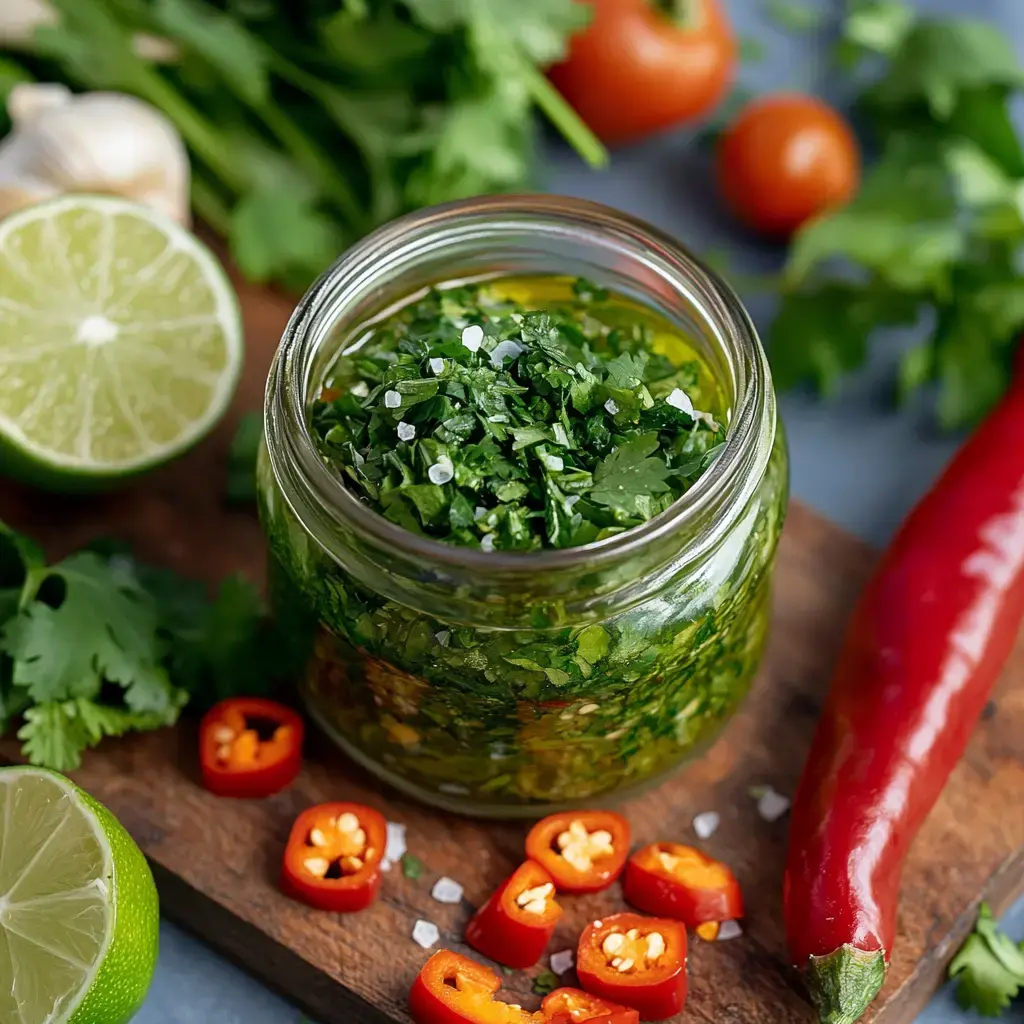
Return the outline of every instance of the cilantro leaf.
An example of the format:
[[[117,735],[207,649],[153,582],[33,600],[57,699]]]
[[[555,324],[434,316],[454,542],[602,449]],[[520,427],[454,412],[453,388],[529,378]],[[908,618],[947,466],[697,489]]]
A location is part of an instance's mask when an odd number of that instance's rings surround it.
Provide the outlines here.
[[[172,689],[160,663],[163,653],[156,631],[156,606],[131,578],[92,552],[81,552],[52,567],[39,582],[59,580],[65,592],[56,607],[37,598],[26,605],[20,614],[7,622],[0,637],[0,645],[14,661],[13,682],[26,688],[33,699],[38,702],[97,696],[105,679],[132,689],[137,710],[161,710],[170,705]]]
[[[598,465],[594,474],[594,487],[589,496],[590,500],[630,514],[638,511],[637,501],[640,496],[646,494],[663,493],[671,489],[666,481],[671,471],[663,460],[649,457],[660,447],[657,434],[650,433],[633,438],[619,446]]]
[[[998,1017],[1017,995],[1024,984],[1024,951],[1015,944],[999,928],[986,904],[982,904],[975,930],[949,966],[949,977],[958,981],[956,995],[960,1005],[987,1017]]]
[[[415,880],[419,879],[425,870],[425,866],[421,860],[416,856],[406,852],[401,859],[401,865],[404,877],[411,880]]]

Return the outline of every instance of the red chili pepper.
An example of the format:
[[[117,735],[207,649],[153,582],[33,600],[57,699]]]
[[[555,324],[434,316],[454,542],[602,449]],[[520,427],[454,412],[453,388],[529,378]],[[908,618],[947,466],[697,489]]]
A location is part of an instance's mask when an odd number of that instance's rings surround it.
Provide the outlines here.
[[[555,814],[541,820],[529,832],[526,842],[526,855],[547,870],[560,891],[571,893],[594,893],[609,887],[623,871],[629,851],[630,831],[627,821],[618,814],[602,811],[580,811]]]
[[[621,913],[590,923],[580,938],[577,956],[577,974],[583,989],[600,997],[635,1008],[644,1020],[662,1020],[681,1012],[685,1004],[687,992],[686,958],[687,942],[685,927],[676,921],[646,917],[628,913]]]
[[[301,814],[295,821],[285,850],[279,887],[285,894],[318,909],[340,913],[362,911],[376,899],[381,883],[380,865],[386,845],[386,821],[377,811],[356,803],[329,803],[312,807]]]
[[[542,1011],[553,1021],[565,1021],[569,1024],[639,1024],[639,1014],[637,1010],[619,1005],[579,989],[566,987],[554,990],[543,1000]]]
[[[541,1013],[531,1013],[514,1004],[508,1004],[494,998],[501,986],[501,980],[492,969],[451,951],[441,950],[431,956],[422,969],[411,989],[409,1000],[410,1012],[416,1024],[549,1024]]]
[[[200,728],[200,760],[203,784],[211,792],[221,797],[262,798],[278,792],[292,783],[300,771],[304,730],[303,720],[294,710],[273,701],[257,698],[235,698],[218,703],[203,716]]]
[[[530,967],[540,959],[563,913],[562,909],[554,899],[555,887],[551,876],[538,864],[528,861],[519,867],[511,877],[504,882],[470,920],[466,930],[466,941],[482,954],[506,966],[519,969]]]
[[[793,962],[804,971],[824,1022],[857,1020],[881,987],[894,941],[900,872],[910,845],[960,756],[1016,639],[1024,610],[1024,349],[1011,391],[958,453],[936,485],[904,522],[865,590],[849,624],[844,645],[793,808],[784,895],[788,943]]]
[[[631,857],[627,865],[623,881],[624,896],[628,902],[644,912],[681,921],[693,929],[707,922],[722,922],[743,917],[742,898],[738,882],[728,867],[690,847],[671,843],[656,843],[643,848]]]

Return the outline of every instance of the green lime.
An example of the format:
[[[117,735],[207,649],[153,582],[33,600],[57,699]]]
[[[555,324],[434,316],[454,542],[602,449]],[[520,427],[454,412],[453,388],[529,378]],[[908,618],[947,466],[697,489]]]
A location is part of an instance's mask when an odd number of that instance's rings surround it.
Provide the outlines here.
[[[151,981],[157,957],[159,910],[154,880],[140,850],[112,814],[62,775],[41,768],[13,767],[0,769],[0,1020],[7,1024],[126,1024],[140,1007]]]
[[[16,212],[0,222],[0,471],[57,490],[93,489],[164,463],[187,449],[211,429],[224,414],[236,387],[243,358],[243,335],[237,298],[221,265],[207,247],[184,228],[147,208],[111,196],[67,196]]]

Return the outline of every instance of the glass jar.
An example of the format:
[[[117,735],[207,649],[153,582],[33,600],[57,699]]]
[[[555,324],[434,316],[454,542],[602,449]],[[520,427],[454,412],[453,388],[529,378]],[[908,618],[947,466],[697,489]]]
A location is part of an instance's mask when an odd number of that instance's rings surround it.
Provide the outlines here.
[[[759,666],[768,627],[771,572],[787,501],[788,462],[768,366],[753,326],[733,291],[686,250],[650,226],[596,204],[559,197],[530,195],[469,200],[416,213],[385,226],[345,253],[300,302],[285,332],[270,375],[266,398],[266,444],[258,464],[261,514],[270,549],[270,587],[275,613],[310,654],[300,689],[310,714],[353,759],[387,782],[420,800],[459,812],[491,816],[524,816],[625,795],[656,780],[706,745],[739,706]],[[446,545],[401,529],[360,502],[320,458],[308,427],[308,411],[334,358],[364,340],[368,323],[392,312],[427,287],[499,276],[579,275],[646,304],[670,320],[707,358],[731,401],[726,448],[698,482],[665,512],[639,527],[582,547],[524,553],[487,552]]]

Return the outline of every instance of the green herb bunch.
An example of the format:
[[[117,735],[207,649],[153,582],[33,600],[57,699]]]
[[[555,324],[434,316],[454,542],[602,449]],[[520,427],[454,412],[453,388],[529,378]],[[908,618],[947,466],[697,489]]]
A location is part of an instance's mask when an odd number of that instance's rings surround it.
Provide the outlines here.
[[[949,967],[949,976],[957,981],[956,998],[963,1008],[974,1010],[983,1017],[999,1017],[1019,995],[1024,985],[1024,943],[1016,944],[1000,929],[987,904],[981,904],[975,928]]]
[[[588,162],[600,165],[605,151],[541,71],[564,55],[567,37],[586,23],[590,8],[577,0],[276,0],[52,0],[60,20],[39,27],[14,59],[0,59],[0,98],[19,80],[64,81],[78,89],[126,91],[152,103],[173,121],[189,146],[193,167],[193,204],[199,215],[230,242],[233,257],[248,278],[304,288],[340,251],[374,227],[411,208],[466,196],[519,189],[530,176],[534,107],[541,109]]]
[[[725,444],[724,425],[694,404],[714,403],[714,382],[699,359],[677,364],[651,351],[652,327],[586,282],[575,283],[576,301],[541,313],[502,298],[485,285],[432,292],[377,329],[374,338],[338,363],[335,375],[312,410],[312,426],[324,456],[365,503],[408,530],[457,545],[516,551],[583,545],[639,525],[666,509],[706,470]]]
[[[823,394],[833,392],[841,376],[863,364],[875,328],[926,322],[929,336],[902,356],[897,381],[898,398],[905,399],[927,386],[936,386],[938,422],[949,430],[977,422],[1001,396],[1009,381],[1014,348],[1024,329],[1024,150],[1010,114],[1010,103],[1024,88],[1024,74],[1009,40],[990,24],[966,19],[938,19],[921,16],[900,0],[851,0],[840,50],[842,61],[859,79],[868,79],[856,108],[879,152],[854,203],[807,226],[794,239],[785,271],[781,309],[770,331],[769,346],[776,382],[783,387],[810,380]]]
[[[287,676],[289,650],[268,620],[256,589],[238,577],[225,579],[212,601],[201,584],[139,563],[118,545],[98,544],[49,565],[37,544],[0,523],[0,737],[21,717],[22,752],[31,762],[65,772],[77,768],[83,751],[106,737],[172,725],[190,698],[201,708],[229,696],[267,692],[272,681]]]

